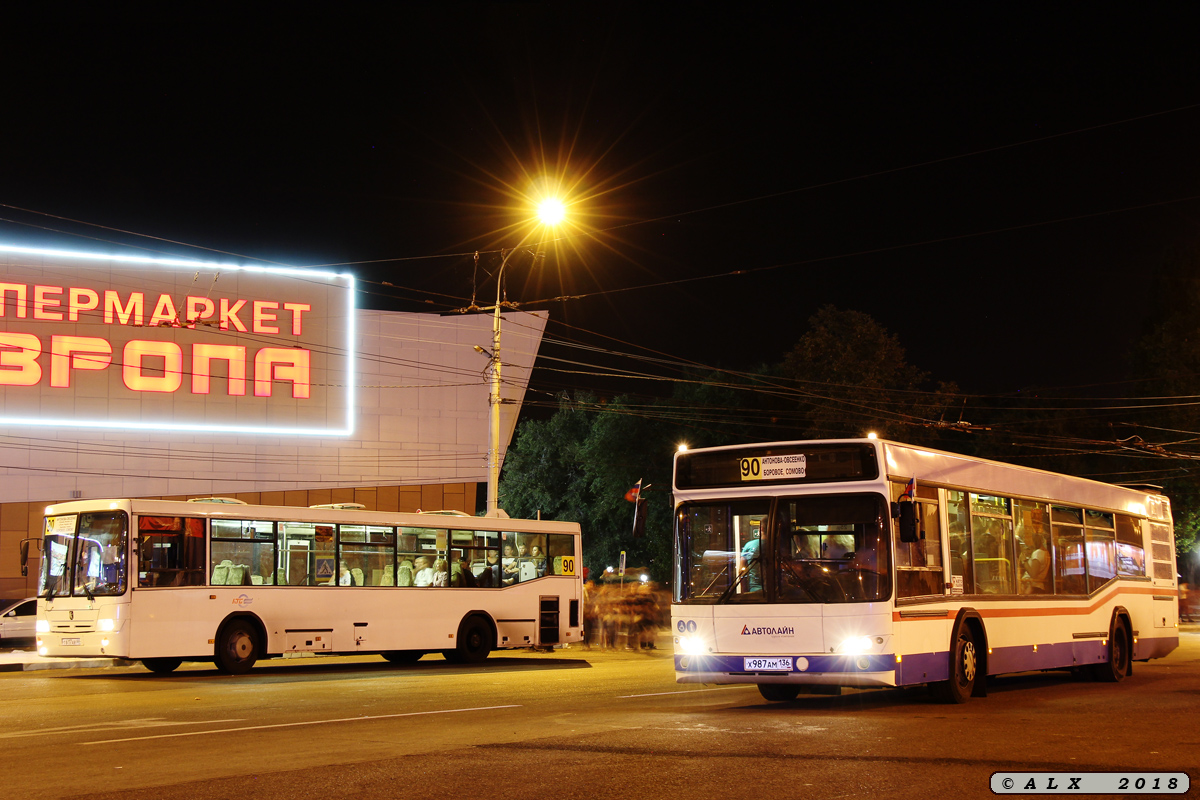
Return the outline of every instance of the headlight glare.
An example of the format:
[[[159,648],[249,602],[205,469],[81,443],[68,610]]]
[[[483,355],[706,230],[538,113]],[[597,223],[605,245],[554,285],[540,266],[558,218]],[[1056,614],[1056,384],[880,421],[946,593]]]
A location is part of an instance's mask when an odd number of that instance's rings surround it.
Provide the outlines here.
[[[843,642],[838,649],[842,654],[853,655],[865,653],[871,650],[874,641],[869,636],[851,637]]]

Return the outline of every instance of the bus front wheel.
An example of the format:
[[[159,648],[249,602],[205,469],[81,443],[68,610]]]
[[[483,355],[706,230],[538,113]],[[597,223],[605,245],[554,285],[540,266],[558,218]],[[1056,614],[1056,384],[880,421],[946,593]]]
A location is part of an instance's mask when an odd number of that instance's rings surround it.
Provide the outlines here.
[[[793,684],[758,684],[758,689],[763,698],[769,701],[791,701],[796,699],[800,690],[800,686]]]
[[[978,655],[973,636],[969,627],[963,623],[960,628],[951,649],[950,680],[930,684],[929,689],[934,698],[940,702],[952,704],[964,703],[971,695],[977,679]]]
[[[253,667],[259,656],[260,646],[256,632],[251,624],[243,620],[233,620],[224,626],[220,632],[217,639],[214,659],[217,667],[220,671],[231,674],[244,674]]]
[[[153,673],[162,675],[171,673],[181,665],[183,659],[177,658],[165,658],[152,658],[142,659],[142,664]]]

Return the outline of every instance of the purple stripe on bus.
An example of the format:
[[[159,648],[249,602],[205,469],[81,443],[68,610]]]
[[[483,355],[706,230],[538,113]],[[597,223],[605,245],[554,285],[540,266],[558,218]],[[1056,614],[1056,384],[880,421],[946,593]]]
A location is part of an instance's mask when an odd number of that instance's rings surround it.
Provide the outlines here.
[[[895,669],[895,656],[890,654],[866,654],[862,655],[816,655],[792,656],[794,665],[798,659],[805,659],[806,669],[800,670],[793,666],[792,672],[798,674],[814,673],[861,672],[889,672]],[[675,657],[675,667],[678,672],[717,672],[746,674],[754,671],[745,669],[743,659],[751,654],[733,656],[717,655],[677,655]],[[760,656],[767,658],[777,658],[782,656]],[[687,668],[680,665],[686,660]]]
[[[932,652],[904,655],[899,665],[892,654],[878,654],[863,656],[821,655],[790,656],[794,659],[805,659],[808,667],[803,671],[793,668],[792,674],[875,672],[895,671],[897,686],[913,685],[949,679],[949,653]],[[1088,639],[1063,643],[1038,645],[1036,652],[1032,645],[997,648],[987,655],[988,675],[1052,669],[1062,669],[1101,663],[1107,658],[1108,648],[1103,639]],[[677,655],[675,659],[675,669],[680,672],[732,673],[745,674],[751,672],[744,668],[743,656],[701,655]],[[1133,658],[1140,659],[1159,657],[1171,653],[1178,645],[1178,636],[1139,639]],[[865,668],[857,663],[860,658],[867,659]]]

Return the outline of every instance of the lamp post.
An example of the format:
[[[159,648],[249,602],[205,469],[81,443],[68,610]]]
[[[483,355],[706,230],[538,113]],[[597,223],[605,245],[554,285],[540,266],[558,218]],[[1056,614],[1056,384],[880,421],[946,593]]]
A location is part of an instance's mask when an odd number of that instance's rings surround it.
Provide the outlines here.
[[[489,444],[487,460],[487,517],[508,517],[499,506],[498,496],[500,429],[501,384],[501,315],[503,276],[504,270],[515,249],[503,256],[497,275],[497,288],[493,319],[493,337],[491,357],[491,387],[489,397]],[[538,208],[538,218],[543,227],[547,229],[561,223],[565,215],[565,209],[561,201],[554,197],[542,201]]]

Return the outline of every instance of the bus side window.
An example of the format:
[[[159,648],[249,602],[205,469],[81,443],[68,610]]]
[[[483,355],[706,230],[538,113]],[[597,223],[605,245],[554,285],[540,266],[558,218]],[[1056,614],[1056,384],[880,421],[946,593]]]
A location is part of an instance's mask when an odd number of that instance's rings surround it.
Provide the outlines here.
[[[943,571],[942,567],[940,518],[936,488],[918,486],[916,504],[918,524],[918,540],[914,542],[901,542],[899,538],[898,519],[894,525],[897,557],[896,570],[897,598],[944,595]],[[897,501],[905,486],[894,482],[892,486],[893,501]]]
[[[577,575],[578,566],[574,561],[574,539],[571,535],[551,534],[548,537],[546,554],[548,559],[548,564],[546,568],[546,574],[559,575]]]
[[[139,518],[139,550],[138,587],[175,586],[196,586],[205,584],[205,522],[203,518],[144,516]]]
[[[1119,575],[1141,577],[1145,575],[1145,555],[1141,527],[1137,520],[1127,516],[1118,514],[1116,518],[1116,544],[1117,570]]]
[[[211,521],[210,581],[212,585],[238,586],[272,583],[272,567],[275,563],[275,523],[271,521],[231,520],[215,520]]]

